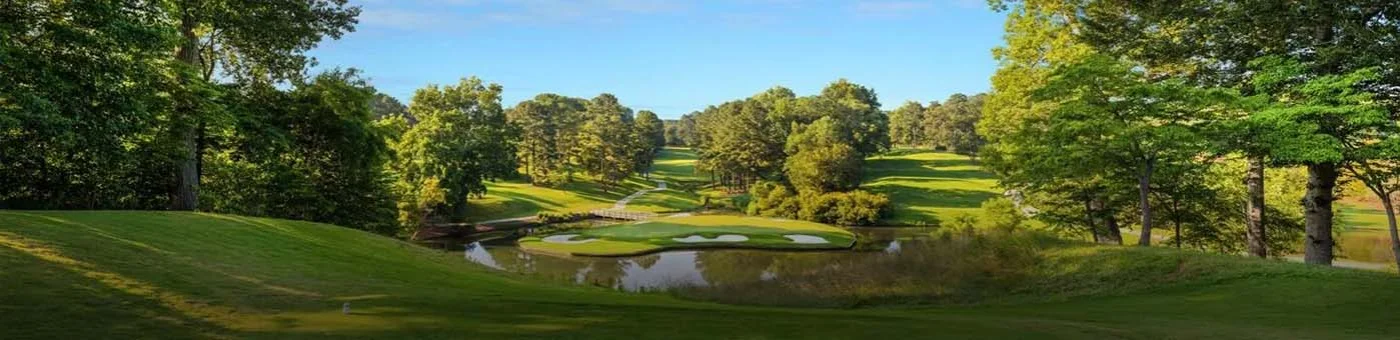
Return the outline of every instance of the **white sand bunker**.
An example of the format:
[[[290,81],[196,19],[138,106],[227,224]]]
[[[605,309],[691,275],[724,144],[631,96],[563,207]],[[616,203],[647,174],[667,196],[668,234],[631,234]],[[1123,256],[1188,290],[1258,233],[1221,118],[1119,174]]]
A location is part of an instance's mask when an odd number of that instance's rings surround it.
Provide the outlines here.
[[[728,234],[724,235],[720,235],[714,238],[708,238],[698,235],[693,235],[682,238],[673,238],[672,240],[679,242],[686,243],[722,242],[743,242],[748,240],[748,237],[741,235]]]
[[[592,242],[598,239],[571,240],[575,237],[580,236],[576,234],[560,234],[558,235],[553,235],[544,237],[540,240],[547,243],[570,244],[578,244]]]
[[[794,243],[805,244],[824,244],[829,243],[826,239],[817,236],[796,234],[783,235]]]

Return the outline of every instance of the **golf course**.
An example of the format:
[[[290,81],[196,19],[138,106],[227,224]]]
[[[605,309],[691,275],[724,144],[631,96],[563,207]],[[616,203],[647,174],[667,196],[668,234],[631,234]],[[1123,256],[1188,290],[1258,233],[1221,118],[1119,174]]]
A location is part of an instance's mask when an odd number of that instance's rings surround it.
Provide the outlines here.
[[[129,1],[0,0],[0,339],[1016,339],[1400,339],[1400,225],[1400,0],[1260,1],[859,0],[855,1],[529,0],[233,0]]]
[[[1383,339],[1400,330],[1388,320],[1389,306],[1400,302],[1393,278],[1386,274],[1171,250],[1077,245],[1044,254],[1051,265],[1032,273],[1040,284],[1023,301],[969,306],[901,305],[894,308],[800,309],[746,307],[682,300],[667,295],[618,293],[609,289],[551,284],[466,263],[456,254],[432,250],[389,238],[325,224],[202,213],[89,211],[57,212],[2,211],[0,215],[0,272],[6,287],[0,290],[0,338],[80,338],[95,334],[117,338],[452,338],[467,334],[493,338],[711,338],[716,334],[744,338],[834,338],[923,335],[951,338],[1084,338]],[[1327,311],[1321,317],[1305,316],[1299,311],[1320,308]],[[1329,294],[1311,294],[1321,288]]]

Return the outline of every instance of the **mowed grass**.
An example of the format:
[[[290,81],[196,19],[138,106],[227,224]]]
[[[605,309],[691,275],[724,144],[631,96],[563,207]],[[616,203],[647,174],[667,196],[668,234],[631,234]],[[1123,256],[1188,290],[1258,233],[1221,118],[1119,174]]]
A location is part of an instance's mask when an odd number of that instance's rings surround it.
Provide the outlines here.
[[[676,182],[708,181],[709,178],[695,172],[695,165],[698,158],[694,151],[688,148],[676,147],[666,147],[657,156],[653,164],[650,175],[654,178]]]
[[[1388,231],[1388,222],[1384,211],[1357,200],[1344,200],[1338,202],[1341,211],[1340,226],[1342,231],[1337,241],[1340,248],[1337,253],[1340,257],[1356,261],[1382,263],[1393,263],[1395,258],[1391,249],[1391,242]]]
[[[582,176],[575,176],[577,180],[554,187],[535,186],[523,181],[500,181],[487,183],[487,192],[484,198],[469,200],[469,221],[479,221],[530,216],[543,212],[579,212],[612,207],[616,201],[641,190],[655,188],[655,179],[669,182],[697,180],[701,178],[692,174],[696,155],[687,149],[667,148],[657,155],[650,180],[635,175],[614,187],[609,187]],[[679,190],[673,185],[667,190],[652,192],[632,201],[626,210],[665,213],[689,211],[699,207],[699,195]]]
[[[729,338],[762,339],[884,338],[1239,339],[1386,339],[1400,333],[1400,324],[1393,322],[1393,306],[1400,304],[1396,278],[1384,274],[1170,250],[1087,246],[1066,248],[1051,256],[1040,281],[1054,283],[1033,288],[1038,301],[970,306],[851,309],[793,309],[734,306],[681,300],[663,295],[619,293],[597,288],[551,285],[465,263],[459,254],[429,250],[388,238],[324,224],[200,213],[99,211],[43,212],[0,211],[0,339],[174,338],[316,338],[405,339],[451,338],[698,339]],[[340,314],[344,302],[351,302],[351,314]]]
[[[700,215],[696,216],[677,216],[561,233],[578,235],[573,240],[592,240],[579,243],[553,243],[544,241],[542,236],[525,237],[518,241],[519,246],[524,250],[560,255],[605,256],[637,255],[669,249],[686,248],[807,249],[841,249],[848,248],[855,243],[855,235],[843,229],[813,222],[726,215]],[[741,242],[681,242],[674,239],[695,236],[712,239],[723,235],[740,235],[748,239]],[[807,235],[823,238],[828,243],[796,243],[784,235]]]
[[[911,149],[893,151],[887,154],[868,158],[865,163],[863,189],[888,195],[894,208],[893,213],[884,223],[894,225],[909,225],[932,224],[936,221],[948,222],[958,214],[980,215],[980,207],[983,202],[1000,195],[1000,191],[996,189],[996,179],[994,175],[981,169],[977,163],[967,157],[950,153]]]

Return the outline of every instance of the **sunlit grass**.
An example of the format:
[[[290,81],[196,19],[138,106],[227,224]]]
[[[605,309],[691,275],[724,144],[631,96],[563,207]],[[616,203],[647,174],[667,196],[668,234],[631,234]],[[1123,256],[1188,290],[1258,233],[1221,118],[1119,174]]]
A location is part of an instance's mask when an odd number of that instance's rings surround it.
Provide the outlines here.
[[[887,224],[904,225],[932,224],[936,221],[947,222],[958,214],[968,214],[979,216],[982,202],[1000,195],[994,175],[981,169],[977,163],[967,157],[949,153],[920,150],[897,150],[884,155],[869,158],[865,163],[863,189],[888,195],[894,208],[892,215],[885,220]]]
[[[657,183],[635,175],[614,187],[605,186],[585,176],[576,176],[576,180],[553,187],[537,186],[521,181],[500,181],[487,183],[487,193],[484,198],[469,199],[469,221],[479,221],[530,216],[543,212],[579,212],[612,207],[616,201],[641,190],[655,188]],[[699,195],[678,190],[672,190],[653,192],[638,198],[628,205],[627,210],[665,213],[689,211],[699,206]],[[652,175],[653,179],[671,181],[700,179],[693,175],[694,154],[687,149],[667,148],[658,154]]]
[[[596,256],[610,256],[633,255],[677,248],[750,248],[773,249],[847,249],[855,242],[855,236],[843,229],[812,222],[724,215],[699,215],[670,217],[582,230],[564,232],[564,234],[577,234],[576,240],[593,239],[583,243],[552,243],[544,241],[539,237],[523,238],[518,242],[522,249],[557,254]],[[739,242],[721,242],[689,243],[673,240],[693,236],[715,238],[723,235],[735,235],[744,236],[746,240]],[[796,243],[784,236],[792,234],[810,235],[825,239],[828,243],[814,244]]]
[[[858,310],[756,308],[691,302],[661,295],[617,293],[603,289],[554,285],[465,263],[461,254],[436,251],[356,230],[314,223],[198,213],[98,211],[32,212],[0,211],[0,339],[172,338],[319,338],[410,339],[433,338],[755,338],[904,338],[928,335],[957,338],[1291,338],[1384,339],[1400,333],[1400,324],[1390,322],[1392,306],[1400,304],[1394,278],[1386,274],[1158,249],[1065,245],[1030,272],[1037,283],[1016,294],[1034,303],[1009,301],[969,308],[953,307],[882,308]],[[986,268],[1018,268],[990,258],[973,261]],[[917,298],[857,301],[856,305],[922,300]],[[939,274],[937,267],[904,267]],[[351,315],[340,314],[344,302],[351,303]]]

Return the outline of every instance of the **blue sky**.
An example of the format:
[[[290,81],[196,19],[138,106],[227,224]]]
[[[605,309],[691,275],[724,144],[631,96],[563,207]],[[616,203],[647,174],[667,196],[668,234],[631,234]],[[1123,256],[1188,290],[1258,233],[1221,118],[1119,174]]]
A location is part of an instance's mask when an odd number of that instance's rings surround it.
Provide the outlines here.
[[[846,78],[876,90],[885,109],[892,109],[907,100],[938,101],[955,92],[971,93],[987,91],[995,64],[989,50],[1000,43],[1004,15],[990,11],[983,0],[851,0],[847,1],[755,0],[351,0],[363,10],[357,30],[338,40],[327,40],[310,53],[319,59],[321,67],[355,67],[363,70],[377,88],[408,103],[413,91],[429,83],[448,84],[471,75],[503,85],[506,106],[545,92],[588,98],[603,92],[612,93],[635,110],[649,109],[668,119],[729,100],[746,97],[776,85],[788,86],[800,95],[814,94],[834,79]]]

